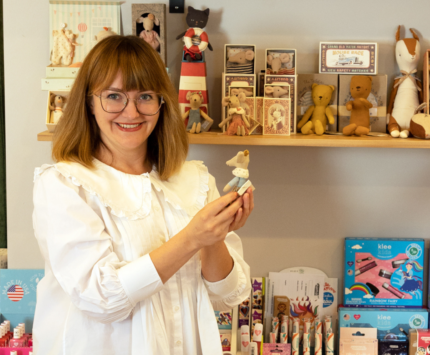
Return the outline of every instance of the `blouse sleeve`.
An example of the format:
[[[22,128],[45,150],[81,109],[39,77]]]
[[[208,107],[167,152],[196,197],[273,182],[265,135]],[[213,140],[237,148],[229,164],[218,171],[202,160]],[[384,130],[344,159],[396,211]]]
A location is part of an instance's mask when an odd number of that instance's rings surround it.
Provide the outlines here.
[[[251,287],[250,272],[250,268],[243,258],[243,250],[241,241],[238,235],[233,232],[231,232],[226,235],[225,243],[234,262],[233,268],[228,276],[223,280],[215,282],[209,282],[202,276],[212,303],[215,310],[223,311],[227,311],[238,305],[250,296]],[[208,203],[220,197],[220,195],[216,187],[215,180],[211,175],[209,180]]]
[[[34,202],[33,221],[34,230],[43,256],[63,290],[67,293],[75,306],[90,317],[103,323],[109,323],[121,321],[128,317],[137,303],[159,291],[163,284],[153,264],[149,254],[143,256],[131,262],[120,261],[118,256],[114,253],[110,235],[106,231],[103,221],[99,216],[84,200],[81,189],[54,169],[47,169],[35,182],[33,197]]]

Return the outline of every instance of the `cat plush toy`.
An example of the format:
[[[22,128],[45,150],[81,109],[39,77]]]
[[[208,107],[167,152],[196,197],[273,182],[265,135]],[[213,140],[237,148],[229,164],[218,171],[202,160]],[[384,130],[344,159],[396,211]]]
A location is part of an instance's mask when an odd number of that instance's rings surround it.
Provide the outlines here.
[[[186,17],[186,21],[189,27],[189,29],[176,37],[177,40],[183,38],[184,42],[184,56],[187,61],[190,62],[202,59],[202,52],[207,48],[212,51],[213,49],[208,39],[207,33],[203,29],[207,24],[209,16],[210,9],[202,10],[197,10],[190,6],[188,8],[188,13]]]

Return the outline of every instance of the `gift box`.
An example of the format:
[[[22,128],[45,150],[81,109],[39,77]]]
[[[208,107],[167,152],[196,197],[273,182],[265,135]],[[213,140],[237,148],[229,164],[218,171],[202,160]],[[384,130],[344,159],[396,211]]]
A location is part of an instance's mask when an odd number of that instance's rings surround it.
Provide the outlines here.
[[[321,85],[331,85],[335,87],[329,105],[335,120],[334,124],[327,124],[327,130],[332,131],[337,131],[338,123],[338,75],[316,74],[298,74],[297,97],[297,121],[300,122],[307,110],[310,106],[314,105],[312,98],[312,85],[315,83]]]
[[[46,78],[41,80],[41,89],[44,91],[70,91],[73,85],[75,79],[69,78]]]
[[[46,69],[47,78],[72,78],[76,77],[79,68],[88,52],[101,40],[107,36],[113,34],[120,34],[120,2],[84,1],[77,2],[73,1],[50,0],[49,10],[50,24],[49,41],[50,39],[50,57],[51,63]]]
[[[367,100],[374,106],[369,109],[370,119],[370,128],[371,132],[379,132],[386,133],[387,119],[387,75],[376,75],[372,77],[372,88]],[[349,124],[351,112],[346,109],[346,102],[354,100],[350,93],[350,88],[351,78],[355,75],[339,75],[339,95],[338,104],[339,124],[338,128],[339,132],[342,132],[343,128]]]
[[[62,109],[64,109],[64,108],[67,103],[68,98],[70,93],[69,91],[48,91],[47,111],[46,118],[46,124],[48,131],[52,133],[54,132],[57,125],[57,123],[54,123],[54,115],[58,114],[61,115],[62,111],[63,110],[58,110],[58,112],[54,111],[56,110],[51,110],[51,106],[56,106],[53,102],[53,97],[56,96],[60,96],[63,98],[64,102]]]

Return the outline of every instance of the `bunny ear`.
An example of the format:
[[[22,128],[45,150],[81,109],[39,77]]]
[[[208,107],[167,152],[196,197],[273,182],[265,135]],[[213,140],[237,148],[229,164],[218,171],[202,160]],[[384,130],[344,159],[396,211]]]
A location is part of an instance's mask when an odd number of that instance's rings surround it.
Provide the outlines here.
[[[265,88],[265,93],[270,94],[274,92],[274,88],[269,86],[268,86],[266,87]]]
[[[228,106],[230,99],[229,97],[224,97],[222,101],[222,105],[224,106]]]
[[[154,19],[154,24],[158,26],[160,25],[160,21],[156,16]]]
[[[254,51],[250,50],[246,51],[246,52],[245,56],[248,61],[252,61],[254,58]]]
[[[399,24],[396,34],[396,41],[399,41],[400,39],[400,31],[401,27]]]
[[[412,33],[414,40],[415,38],[418,42],[419,41],[419,37],[418,36],[413,29],[410,29],[410,32]]]

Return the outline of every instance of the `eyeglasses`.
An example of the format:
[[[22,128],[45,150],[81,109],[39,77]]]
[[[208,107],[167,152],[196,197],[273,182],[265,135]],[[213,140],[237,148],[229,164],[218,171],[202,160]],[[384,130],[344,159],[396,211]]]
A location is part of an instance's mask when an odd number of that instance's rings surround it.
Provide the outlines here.
[[[103,110],[108,113],[119,113],[123,111],[126,107],[129,101],[134,101],[138,112],[143,115],[150,115],[148,116],[156,115],[160,111],[161,107],[164,102],[163,96],[159,94],[155,93],[147,92],[139,92],[136,99],[130,99],[127,94],[119,90],[107,89],[101,91],[100,95],[93,94],[100,98],[101,105]]]

